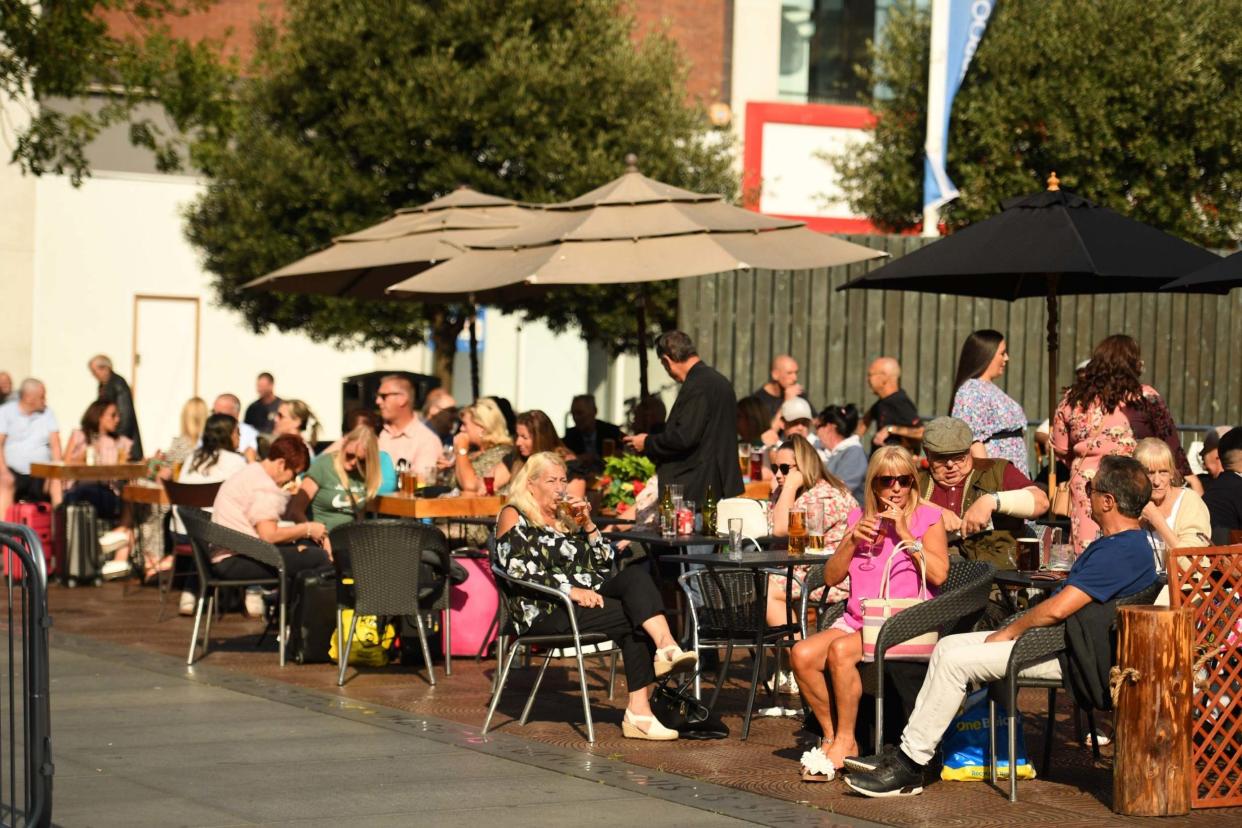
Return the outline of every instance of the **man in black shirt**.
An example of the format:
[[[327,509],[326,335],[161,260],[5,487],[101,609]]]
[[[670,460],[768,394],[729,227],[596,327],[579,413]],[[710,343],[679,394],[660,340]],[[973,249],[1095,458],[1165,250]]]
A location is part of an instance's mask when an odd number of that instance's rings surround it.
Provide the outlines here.
[[[805,398],[804,389],[798,381],[799,366],[792,356],[782,354],[773,358],[770,368],[770,379],[754,392],[753,396],[761,403],[767,416],[767,421],[771,422],[785,401],[801,397]]]
[[[1242,427],[1235,427],[1221,437],[1218,446],[1219,457],[1223,468],[1220,474],[1206,489],[1203,499],[1209,510],[1213,543],[1219,545],[1230,544],[1230,532],[1242,530]]]
[[[573,397],[570,413],[575,425],[566,430],[563,440],[567,448],[579,457],[594,458],[602,458],[604,454],[604,440],[612,440],[614,449],[619,449],[622,432],[617,425],[597,419],[597,408],[594,396],[587,394]]]
[[[682,385],[662,433],[651,435],[643,433],[623,438],[626,444],[655,462],[660,485],[683,484],[685,498],[701,504],[709,484],[717,498],[737,496],[744,492],[737,457],[736,418],[737,397],[729,380],[700,360],[690,338],[684,332],[672,331],[663,334],[656,340],[656,352],[667,373]]]
[[[131,389],[126,380],[118,374],[114,373],[110,358],[101,354],[92,358],[88,364],[89,370],[98,382],[98,400],[109,402],[116,405],[119,419],[116,435],[128,437],[132,442],[130,459],[140,459],[144,457]]]
[[[274,430],[275,417],[278,410],[283,401],[274,394],[274,376],[270,373],[264,372],[258,375],[256,382],[256,391],[258,398],[247,407],[242,421],[254,428],[259,434],[271,434]]]
[[[916,406],[900,386],[901,369],[897,360],[891,357],[879,357],[868,368],[868,384],[879,399],[868,410],[860,422],[856,433],[861,437],[873,424],[877,430],[872,441],[873,447],[901,444],[917,454],[923,434],[923,426]]]

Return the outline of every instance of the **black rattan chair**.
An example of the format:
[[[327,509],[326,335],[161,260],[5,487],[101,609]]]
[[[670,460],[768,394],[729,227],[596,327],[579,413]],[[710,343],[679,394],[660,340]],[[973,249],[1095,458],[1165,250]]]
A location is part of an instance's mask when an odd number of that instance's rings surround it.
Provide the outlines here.
[[[171,507],[191,507],[199,509],[207,509],[211,507],[222,483],[190,484],[171,481],[161,481]],[[176,543],[166,524],[171,523],[172,513],[170,508],[165,524],[168,541],[165,553],[174,556],[173,566],[166,570],[161,565],[157,572],[157,581],[160,597],[160,611],[157,622],[164,619],[168,594],[172,588],[175,578],[180,577],[175,571],[176,558],[180,557],[193,558],[193,549],[191,544]]]
[[[202,640],[202,657],[207,653],[212,619],[218,588],[225,587],[269,586],[277,588],[279,597],[278,629],[279,663],[284,668],[286,661],[287,620],[287,599],[288,593],[284,561],[276,547],[257,538],[213,523],[208,514],[199,509],[181,506],[177,510],[190,538],[199,579],[199,592],[196,605],[195,622],[186,663],[192,665],[205,608],[206,620]],[[213,548],[225,549],[276,569],[277,575],[271,578],[250,580],[233,580],[220,578],[214,574],[211,562],[211,552]]]
[[[943,636],[971,630],[986,609],[992,589],[995,567],[990,563],[951,556],[948,575],[937,597],[911,607],[888,619],[881,628],[877,638],[874,662],[860,664],[863,691],[875,698],[875,753],[883,750],[885,677],[885,654],[888,649],[925,633],[938,629]]]
[[[343,577],[352,577],[354,584],[353,615],[348,633],[343,639],[343,611],[349,604],[342,604],[338,593],[337,624],[337,650],[339,658],[338,687],[344,684],[349,654],[359,615],[377,615],[377,629],[382,630],[387,618],[414,618],[430,685],[436,684],[423,615],[443,610],[444,639],[446,646],[446,673],[451,675],[451,631],[449,618],[450,566],[449,544],[442,532],[436,527],[412,520],[394,519],[377,519],[337,526],[330,535],[334,548],[348,549],[350,570],[339,574]]]
[[[1012,765],[1016,751],[1017,729],[1017,699],[1020,688],[1047,689],[1047,710],[1041,772],[1046,775],[1049,771],[1055,722],[1056,692],[1064,686],[1064,680],[1021,676],[1022,670],[1058,657],[1066,648],[1065,625],[1061,623],[1050,627],[1035,627],[1027,630],[1016,640],[1011,653],[1004,678],[988,684],[990,777],[993,785],[997,784],[998,770],[996,747],[996,725],[997,701],[1001,700],[1007,712],[1008,749],[1011,765],[1009,776],[1009,800],[1017,803],[1017,776]],[[1116,601],[1117,606],[1152,604],[1164,585],[1158,581],[1147,589]],[[1088,709],[1086,715],[1094,758],[1099,760],[1099,749],[1093,711]],[[1077,708],[1074,710],[1074,725],[1081,741],[1081,729]],[[1006,626],[1024,613],[1018,613],[1005,621],[1002,626]]]
[[[704,647],[725,648],[708,708],[714,709],[720,691],[727,679],[734,646],[753,647],[754,655],[749,693],[744,718],[741,739],[747,739],[755,700],[764,664],[767,647],[776,648],[778,667],[780,647],[792,647],[801,624],[794,623],[771,627],[766,626],[766,581],[769,573],[763,570],[711,567],[688,571],[679,578],[690,611],[693,648],[697,651]],[[696,594],[702,598],[702,603],[696,605]]]

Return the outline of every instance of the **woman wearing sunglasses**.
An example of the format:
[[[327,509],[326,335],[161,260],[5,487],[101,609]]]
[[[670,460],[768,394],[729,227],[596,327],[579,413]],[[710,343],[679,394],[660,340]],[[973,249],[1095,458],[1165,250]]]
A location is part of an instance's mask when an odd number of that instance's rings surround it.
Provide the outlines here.
[[[377,439],[374,431],[368,423],[362,423],[344,436],[338,449],[326,451],[312,462],[300,486],[290,511],[295,512],[309,504],[313,519],[325,525],[328,531],[352,520],[364,510],[365,504],[381,490],[382,473]]]
[[[796,644],[791,657],[797,682],[822,731],[824,753],[835,768],[841,768],[845,757],[856,754],[855,722],[862,689],[857,665],[862,659],[862,600],[879,597],[884,569],[901,541],[914,545],[910,552],[899,552],[890,569],[888,598],[918,598],[921,584],[919,550],[922,554],[929,590],[934,594],[948,575],[947,542],[938,507],[921,502],[915,487],[917,472],[914,457],[902,446],[888,446],[877,449],[870,460],[864,486],[865,503],[850,512],[846,534],[825,566],[825,583],[832,587],[849,577],[849,596],[845,613],[830,627]],[[832,682],[831,709],[828,682]],[[804,770],[803,779],[815,779]]]

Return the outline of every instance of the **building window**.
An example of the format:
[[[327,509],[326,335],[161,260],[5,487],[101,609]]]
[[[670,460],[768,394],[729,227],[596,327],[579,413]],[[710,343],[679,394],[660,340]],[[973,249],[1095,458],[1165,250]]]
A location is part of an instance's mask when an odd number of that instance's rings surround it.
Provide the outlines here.
[[[855,68],[868,60],[868,42],[881,38],[888,11],[894,0],[782,0],[779,94],[782,99],[804,102],[860,104],[862,93],[875,94],[881,90],[868,90]],[[925,7],[931,0],[918,0],[917,5]]]

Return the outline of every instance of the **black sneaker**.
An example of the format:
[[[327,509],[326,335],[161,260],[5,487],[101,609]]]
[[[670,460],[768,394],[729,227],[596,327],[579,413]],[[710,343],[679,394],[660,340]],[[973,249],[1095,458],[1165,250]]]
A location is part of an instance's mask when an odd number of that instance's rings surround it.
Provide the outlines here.
[[[876,798],[917,795],[923,791],[924,783],[924,775],[921,767],[911,768],[903,756],[896,754],[887,755],[874,772],[850,773],[844,776],[845,783],[854,791],[865,796]]]
[[[873,773],[879,768],[885,758],[893,754],[897,749],[895,745],[884,744],[880,753],[870,755],[845,757],[843,763],[845,771],[860,773]]]

